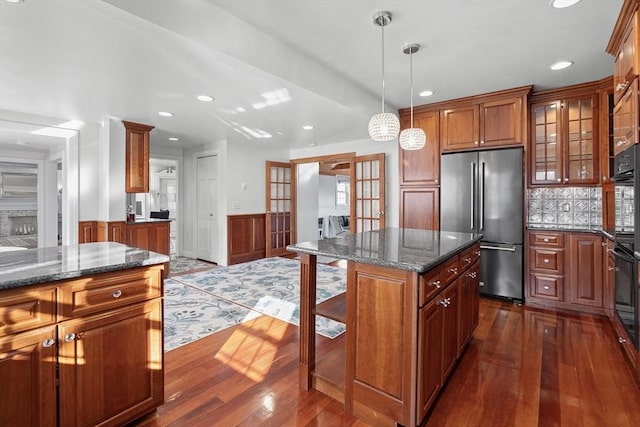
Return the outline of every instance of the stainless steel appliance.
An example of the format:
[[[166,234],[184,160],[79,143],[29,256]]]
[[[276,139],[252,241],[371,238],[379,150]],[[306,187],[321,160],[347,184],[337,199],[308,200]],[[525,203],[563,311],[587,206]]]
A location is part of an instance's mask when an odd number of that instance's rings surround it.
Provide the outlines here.
[[[615,258],[615,311],[618,318],[624,327],[633,343],[634,347],[638,349],[638,287],[636,281],[636,269],[637,261],[634,255],[634,238],[632,234],[625,235],[621,233],[617,233],[613,254]]]
[[[513,148],[472,152],[443,154],[441,164],[441,202],[440,225],[441,230],[465,232],[478,232],[483,234],[481,245],[481,293],[523,301],[523,205],[524,201],[523,186],[523,148]]]

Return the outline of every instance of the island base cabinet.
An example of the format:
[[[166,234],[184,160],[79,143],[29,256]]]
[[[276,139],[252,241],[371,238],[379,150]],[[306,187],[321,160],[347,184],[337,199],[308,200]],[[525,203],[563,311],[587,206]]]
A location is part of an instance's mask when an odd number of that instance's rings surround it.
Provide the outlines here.
[[[432,300],[432,301],[420,310],[419,317],[418,369],[418,420],[423,419],[426,415],[433,402],[438,395],[443,383],[443,355],[444,350],[443,331],[444,330],[443,299]]]
[[[56,326],[52,325],[27,332],[0,338],[0,406],[0,426],[51,427],[56,426],[56,350],[55,337]]]
[[[157,299],[91,317],[73,319],[59,324],[59,380],[60,426],[85,426],[89,425],[110,426],[122,425],[153,409],[163,403],[162,336],[162,299]]]

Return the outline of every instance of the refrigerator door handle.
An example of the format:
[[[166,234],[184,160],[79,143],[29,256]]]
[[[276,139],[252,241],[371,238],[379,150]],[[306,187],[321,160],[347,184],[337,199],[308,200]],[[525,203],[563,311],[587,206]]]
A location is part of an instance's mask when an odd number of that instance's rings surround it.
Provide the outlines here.
[[[480,248],[483,249],[492,250],[507,251],[512,252],[516,252],[516,248],[514,247],[501,247],[491,246],[481,245]]]
[[[470,190],[471,188],[470,197],[470,228],[472,231],[475,227],[475,208],[474,204],[475,194],[475,183],[476,165],[474,161],[470,165],[471,172],[470,175]]]
[[[485,172],[485,163],[486,162],[482,161],[479,175],[479,200],[480,204],[479,213],[479,229],[481,232],[484,228],[484,194]]]

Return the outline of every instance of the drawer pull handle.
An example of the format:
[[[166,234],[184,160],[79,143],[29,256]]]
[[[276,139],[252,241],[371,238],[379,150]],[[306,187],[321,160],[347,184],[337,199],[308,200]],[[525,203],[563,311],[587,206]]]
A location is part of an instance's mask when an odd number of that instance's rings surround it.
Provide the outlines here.
[[[549,240],[548,238],[544,238],[543,240],[546,244],[547,242],[548,244]]]
[[[613,267],[608,267],[608,271],[612,271],[616,268]]]
[[[619,337],[618,340],[619,343],[622,344],[626,343],[627,341],[627,340],[621,337]]]
[[[43,347],[48,348],[52,346],[55,342],[55,340],[51,338],[47,339],[42,342]]]
[[[551,261],[550,260],[545,258],[544,260],[543,258],[543,262],[547,264]]]
[[[74,333],[68,333],[70,334],[66,334],[64,338],[65,342],[70,342],[75,340],[76,336]]]
[[[465,258],[465,262],[467,263],[471,263],[472,261],[473,260],[469,257],[467,258]]]
[[[113,298],[117,298],[116,299],[122,296],[122,291],[118,289],[119,290],[115,290],[112,294]]]
[[[545,290],[549,290],[551,288],[547,285],[545,285],[544,288]]]
[[[456,268],[452,268],[448,270],[450,271],[450,272],[455,274],[455,272],[456,274],[458,269]]]
[[[436,288],[436,289],[440,289],[441,287],[440,282],[441,284],[440,280],[435,281],[430,284]]]

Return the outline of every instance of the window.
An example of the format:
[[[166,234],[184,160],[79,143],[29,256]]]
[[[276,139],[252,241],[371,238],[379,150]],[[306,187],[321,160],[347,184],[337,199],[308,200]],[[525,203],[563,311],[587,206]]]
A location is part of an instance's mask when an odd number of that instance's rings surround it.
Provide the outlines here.
[[[348,176],[336,175],[336,207],[344,207],[349,206],[349,199],[350,199],[349,195],[350,181]]]

